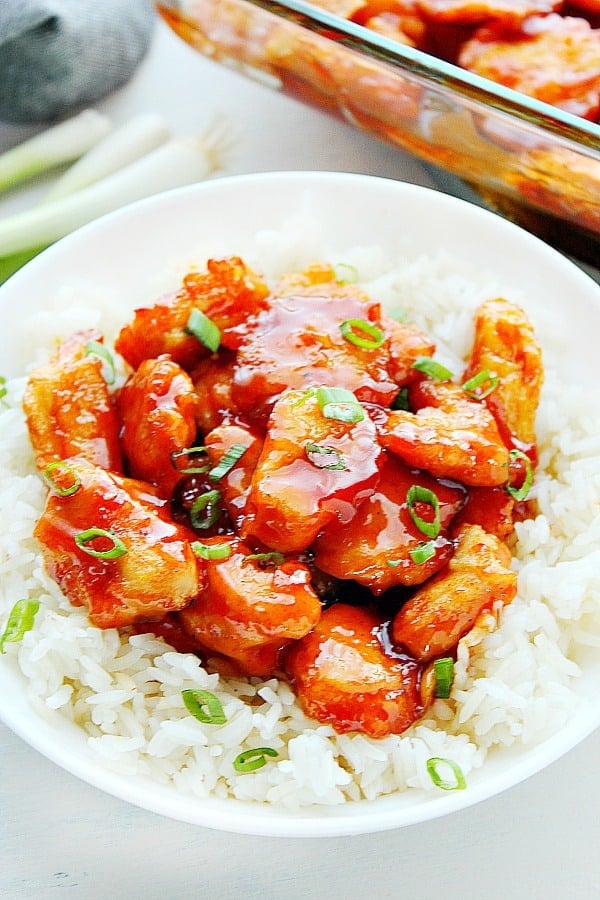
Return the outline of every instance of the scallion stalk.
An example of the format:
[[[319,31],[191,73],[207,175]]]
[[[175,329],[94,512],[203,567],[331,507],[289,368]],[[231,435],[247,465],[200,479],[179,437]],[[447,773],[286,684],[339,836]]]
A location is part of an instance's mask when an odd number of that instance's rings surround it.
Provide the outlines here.
[[[37,175],[54,168],[77,160],[106,136],[111,129],[111,122],[106,116],[95,110],[87,109],[75,116],[43,131],[0,155],[0,192],[13,188]],[[11,253],[23,248],[19,246]]]

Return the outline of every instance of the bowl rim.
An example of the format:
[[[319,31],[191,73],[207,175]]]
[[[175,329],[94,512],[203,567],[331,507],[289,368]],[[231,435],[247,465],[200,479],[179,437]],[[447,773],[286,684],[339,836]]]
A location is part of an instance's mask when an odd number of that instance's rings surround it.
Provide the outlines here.
[[[533,755],[524,748],[507,768],[469,787],[469,791],[429,795],[424,802],[394,808],[394,795],[332,808],[319,807],[293,812],[230,799],[195,801],[190,808],[190,798],[139,777],[131,777],[100,767],[92,757],[77,750],[84,737],[78,728],[74,738],[65,719],[55,723],[35,716],[37,730],[23,713],[32,711],[18,689],[25,681],[10,660],[0,656],[0,689],[0,697],[13,696],[12,702],[0,699],[0,717],[13,732],[63,769],[111,795],[145,809],[197,825],[244,834],[290,837],[315,837],[353,835],[388,830],[415,824],[462,810],[511,788],[556,761],[600,726],[600,707],[584,707],[569,720],[569,726],[536,746]],[[124,231],[144,213],[160,213],[163,208],[175,209],[181,201],[192,205],[224,191],[235,194],[241,189],[260,195],[265,188],[279,191],[286,183],[298,191],[310,187],[319,193],[328,183],[342,191],[364,189],[435,204],[443,210],[465,216],[476,226],[485,223],[536,251],[536,258],[552,260],[553,269],[564,271],[600,307],[600,287],[573,263],[523,229],[485,209],[426,187],[369,175],[321,171],[284,171],[228,176],[155,195],[97,219],[53,245],[12,276],[0,290],[0,306],[21,295],[20,289],[70,252],[111,231],[116,224]]]

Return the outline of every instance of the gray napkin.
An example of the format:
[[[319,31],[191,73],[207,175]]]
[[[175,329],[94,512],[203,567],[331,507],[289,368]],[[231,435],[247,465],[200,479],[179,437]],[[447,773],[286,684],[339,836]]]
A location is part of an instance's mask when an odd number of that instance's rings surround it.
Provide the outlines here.
[[[0,0],[0,119],[12,122],[27,123],[48,122],[100,99],[127,81],[144,55],[150,43],[155,16],[150,0]]]

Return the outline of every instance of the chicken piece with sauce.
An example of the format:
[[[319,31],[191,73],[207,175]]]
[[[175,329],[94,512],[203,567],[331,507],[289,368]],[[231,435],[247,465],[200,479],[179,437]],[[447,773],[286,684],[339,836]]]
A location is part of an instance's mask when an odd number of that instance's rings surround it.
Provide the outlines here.
[[[204,585],[202,567],[192,551],[187,530],[171,521],[165,503],[148,484],[111,473],[80,458],[75,457],[63,462],[54,477],[60,492],[51,491],[34,533],[40,543],[47,570],[73,605],[88,607],[90,622],[101,628],[121,627],[142,621],[160,620],[168,613],[180,609],[190,603]]]
[[[63,342],[48,363],[34,370],[28,380],[23,399],[23,407],[38,468],[42,471],[50,464],[74,455],[80,455],[97,465],[115,472],[123,471],[119,438],[119,420],[102,371],[103,362],[94,350],[95,345],[102,343],[102,336],[96,329],[74,333],[70,338]]]

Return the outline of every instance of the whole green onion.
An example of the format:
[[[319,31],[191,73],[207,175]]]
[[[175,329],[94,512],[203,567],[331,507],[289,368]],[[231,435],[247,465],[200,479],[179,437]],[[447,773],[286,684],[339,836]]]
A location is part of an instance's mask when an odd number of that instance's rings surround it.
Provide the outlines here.
[[[261,748],[250,749],[240,753],[233,762],[234,769],[240,774],[247,773],[254,771],[265,766],[267,762],[266,756],[273,757],[278,756],[278,752],[272,748],[268,747],[259,747]]]
[[[181,691],[181,695],[185,705],[189,712],[197,719],[203,723],[208,724],[220,725],[226,723],[227,719],[220,701],[213,693],[202,689],[186,689]]]
[[[15,603],[10,611],[4,630],[0,636],[0,653],[4,653],[4,645],[9,642],[13,643],[21,641],[25,633],[32,629],[35,617],[40,605],[39,599],[20,599]]]

